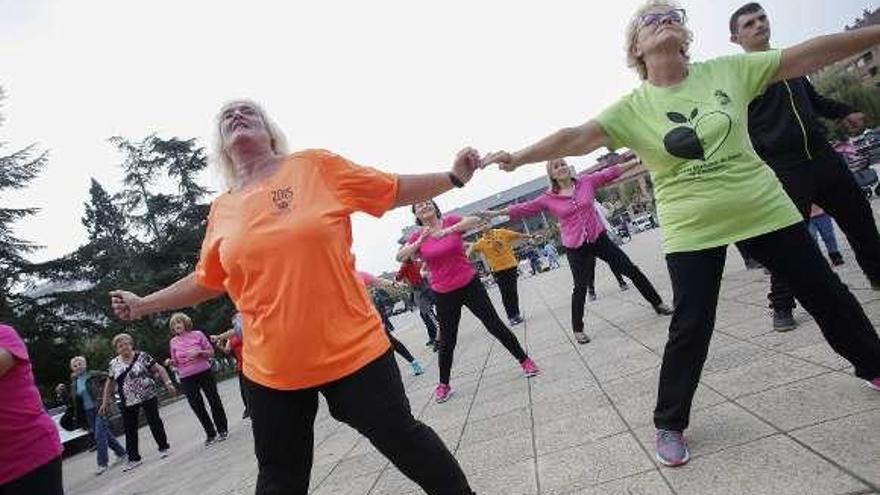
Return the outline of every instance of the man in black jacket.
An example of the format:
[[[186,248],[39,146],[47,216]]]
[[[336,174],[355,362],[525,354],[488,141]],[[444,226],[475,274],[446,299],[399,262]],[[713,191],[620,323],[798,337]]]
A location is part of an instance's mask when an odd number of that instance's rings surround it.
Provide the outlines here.
[[[788,194],[806,219],[814,202],[834,218],[846,236],[862,269],[874,290],[880,290],[880,239],[870,205],[848,169],[846,163],[831,147],[826,138],[826,130],[817,117],[839,120],[852,132],[859,132],[865,127],[865,116],[851,107],[819,95],[805,76],[771,84],[763,94],[749,104],[749,132],[754,149],[774,171]],[[747,52],[770,50],[770,26],[766,13],[758,3],[748,3],[734,12],[730,20],[731,41],[739,45]],[[770,304],[774,311],[773,328],[778,331],[792,330],[796,325],[791,313],[795,305],[791,290],[777,277],[771,275]]]

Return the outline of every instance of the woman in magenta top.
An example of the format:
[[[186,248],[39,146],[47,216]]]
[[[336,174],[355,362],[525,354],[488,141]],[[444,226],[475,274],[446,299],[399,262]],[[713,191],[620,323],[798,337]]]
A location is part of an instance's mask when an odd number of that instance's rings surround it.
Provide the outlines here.
[[[435,392],[436,402],[445,402],[451,394],[449,383],[462,306],[466,306],[518,361],[528,378],[539,373],[537,366],[525,353],[515,336],[499,317],[475,270],[467,259],[462,235],[481,221],[478,217],[463,217],[452,215],[442,217],[439,208],[432,200],[414,204],[412,208],[417,224],[423,228],[411,236],[407,244],[400,249],[397,256],[399,262],[417,255],[424,261],[431,273],[430,282],[431,288],[436,294],[437,313],[440,325],[440,345],[439,356],[440,380]]]
[[[578,343],[585,344],[590,340],[584,330],[583,320],[585,300],[590,284],[590,274],[594,273],[596,256],[608,263],[612,270],[630,279],[644,298],[649,302],[658,314],[669,315],[673,311],[663,301],[649,280],[618,246],[609,239],[601,217],[594,205],[596,191],[639,163],[637,159],[593,173],[583,173],[575,177],[570,166],[562,159],[547,161],[547,173],[551,185],[549,190],[535,199],[498,210],[487,211],[481,216],[488,217],[507,215],[514,219],[535,215],[543,211],[547,211],[558,218],[562,238],[574,280],[571,315],[574,334]]]
[[[28,494],[63,495],[61,460],[62,447],[56,425],[45,411],[35,384],[28,353],[23,341],[12,327],[0,323],[0,412],[0,494]]]
[[[169,325],[174,336],[170,342],[170,351],[171,359],[177,369],[181,387],[191,408],[198,418],[206,434],[205,446],[210,445],[218,440],[222,441],[227,438],[228,427],[225,411],[217,390],[216,383],[212,372],[210,360],[214,354],[213,346],[203,332],[192,329],[192,320],[185,313],[174,313],[169,321]],[[211,408],[211,417],[207,412],[202,394],[203,392]]]

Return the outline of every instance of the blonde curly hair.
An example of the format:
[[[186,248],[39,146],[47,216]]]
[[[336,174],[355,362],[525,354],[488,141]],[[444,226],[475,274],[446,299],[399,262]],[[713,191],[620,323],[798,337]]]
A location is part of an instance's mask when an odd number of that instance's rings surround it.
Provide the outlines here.
[[[646,80],[648,75],[646,66],[643,60],[635,55],[635,51],[642,15],[659,8],[678,9],[682,7],[673,0],[649,0],[637,9],[630,19],[625,32],[625,49],[627,61],[627,66],[636,70],[641,80]],[[682,55],[686,60],[690,60],[689,47],[693,39],[693,32],[685,25],[683,26],[687,33],[687,39],[682,48]]]

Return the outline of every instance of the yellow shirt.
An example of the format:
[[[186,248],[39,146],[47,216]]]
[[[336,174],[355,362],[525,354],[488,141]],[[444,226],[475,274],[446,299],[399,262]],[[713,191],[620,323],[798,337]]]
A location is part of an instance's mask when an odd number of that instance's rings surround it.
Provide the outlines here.
[[[492,272],[497,272],[516,267],[518,263],[513,248],[513,243],[520,239],[521,234],[507,229],[490,229],[474,245],[474,252],[478,252],[484,255]]]

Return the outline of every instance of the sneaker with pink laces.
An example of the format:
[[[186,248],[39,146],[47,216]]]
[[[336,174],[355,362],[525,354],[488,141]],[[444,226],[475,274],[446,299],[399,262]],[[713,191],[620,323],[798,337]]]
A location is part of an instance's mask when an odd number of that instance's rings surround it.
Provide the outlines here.
[[[451,397],[452,393],[452,388],[447,384],[439,383],[435,390],[435,399],[437,403],[442,403],[447,401]]]
[[[880,377],[873,378],[875,379],[865,381],[867,385],[871,388],[875,390],[880,391]]]
[[[520,364],[526,377],[529,378],[538,375],[540,372],[540,370],[535,363],[531,358],[527,358]]]

